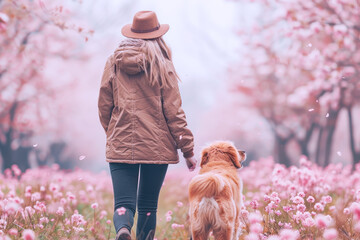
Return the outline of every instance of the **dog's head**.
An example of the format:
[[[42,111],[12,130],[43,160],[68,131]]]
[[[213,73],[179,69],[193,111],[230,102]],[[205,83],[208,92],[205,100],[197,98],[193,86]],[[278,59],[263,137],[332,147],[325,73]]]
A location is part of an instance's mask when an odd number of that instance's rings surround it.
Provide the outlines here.
[[[211,158],[211,161],[225,161],[230,162],[237,168],[241,168],[242,166],[242,162],[246,160],[246,155],[245,151],[241,151],[236,149],[233,143],[229,142],[217,142],[208,147],[204,148],[202,152],[201,163],[200,162],[201,167],[202,167],[207,164],[210,160]]]

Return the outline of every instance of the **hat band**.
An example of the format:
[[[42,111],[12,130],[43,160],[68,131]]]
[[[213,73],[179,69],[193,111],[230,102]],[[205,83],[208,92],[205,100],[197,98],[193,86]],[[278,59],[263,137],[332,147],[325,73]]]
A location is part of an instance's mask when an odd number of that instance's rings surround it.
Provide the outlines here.
[[[155,28],[144,30],[139,30],[131,28],[131,31],[135,33],[147,33],[155,31],[159,29],[160,27],[160,25],[156,26]]]

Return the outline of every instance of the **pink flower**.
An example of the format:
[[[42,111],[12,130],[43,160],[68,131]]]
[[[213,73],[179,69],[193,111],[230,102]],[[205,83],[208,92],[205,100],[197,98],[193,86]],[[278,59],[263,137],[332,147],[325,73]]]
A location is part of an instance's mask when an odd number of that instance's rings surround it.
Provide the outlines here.
[[[29,229],[24,229],[26,230],[23,230],[22,234],[22,238],[25,240],[35,240],[35,234],[33,230]]]
[[[335,25],[333,29],[334,29],[334,33],[340,35],[345,35],[345,34],[347,31],[347,26],[343,24],[337,24],[339,25]]]
[[[259,204],[257,200],[253,200],[250,202],[250,206],[254,209],[257,209],[259,206]]]
[[[60,206],[60,208],[59,206],[56,212],[57,215],[62,216],[64,215],[64,208]]]
[[[307,198],[307,202],[311,203],[315,202],[315,201],[314,197],[310,196]]]
[[[11,235],[16,236],[18,234],[18,230],[16,228],[12,228],[7,232]]]
[[[250,227],[250,232],[256,233],[258,234],[262,232],[263,230],[263,228],[261,224],[259,223],[253,223],[255,224],[251,224]]]
[[[323,211],[324,210],[324,206],[320,203],[316,203],[314,207],[317,211]]]
[[[120,215],[124,215],[126,211],[126,208],[122,207],[121,207],[116,210],[119,216]]]
[[[296,204],[304,204],[304,199],[303,198],[299,196],[296,196],[292,198],[292,201]]]
[[[184,229],[184,225],[181,225],[179,224],[174,223],[171,225],[172,229],[176,230],[174,229],[180,229],[178,228],[183,229]]]
[[[262,215],[258,212],[251,212],[248,217],[248,219],[250,223],[251,224],[260,223],[263,219]]]
[[[303,192],[299,192],[298,195],[299,197],[304,198],[305,197],[305,193]]]
[[[245,240],[259,240],[258,234],[254,233],[252,233],[248,234],[245,238]]]
[[[27,193],[31,193],[32,189],[32,187],[30,186],[26,186],[25,191]]]
[[[306,206],[303,204],[299,204],[298,206],[297,204],[297,209],[302,212],[304,212],[306,210]]]
[[[103,210],[100,212],[100,217],[98,218],[102,219],[108,214],[107,211]]]
[[[350,209],[348,208],[344,208],[343,213],[347,215],[350,214]]]
[[[336,229],[332,228],[328,229],[325,229],[324,233],[323,234],[324,239],[327,240],[333,240],[337,239],[338,235],[338,233]]]
[[[309,217],[306,218],[306,219],[302,221],[303,226],[307,227],[311,227],[315,225],[315,222],[313,218]]]
[[[280,240],[279,236],[274,235],[270,235],[267,239],[268,240]]]
[[[107,220],[106,222],[107,224],[111,224],[111,220]]]
[[[360,204],[356,202],[353,202],[350,207],[351,212],[353,213],[355,218],[358,220],[360,220]]]
[[[325,216],[321,214],[319,214],[315,217],[315,221],[318,228],[324,228],[328,227],[330,223],[329,219]]]
[[[180,201],[177,201],[177,205],[178,207],[182,207],[183,205],[184,204]]]
[[[283,240],[297,240],[300,236],[299,232],[297,230],[283,229],[280,232],[280,239]]]
[[[326,203],[331,203],[332,201],[332,197],[328,195],[324,197],[325,204]]]
[[[310,25],[310,29],[315,33],[320,33],[318,32],[322,31],[323,27],[322,26],[319,22],[314,22]]]
[[[93,203],[92,205],[91,203],[91,208],[96,209],[98,208],[98,203]]]

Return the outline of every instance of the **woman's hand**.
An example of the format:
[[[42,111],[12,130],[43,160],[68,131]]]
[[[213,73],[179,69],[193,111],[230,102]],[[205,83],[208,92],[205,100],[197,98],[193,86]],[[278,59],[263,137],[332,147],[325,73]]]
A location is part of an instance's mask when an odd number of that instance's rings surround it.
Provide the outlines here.
[[[186,163],[188,168],[190,172],[193,171],[196,167],[196,165],[197,161],[195,157],[193,156],[194,157],[186,158]]]

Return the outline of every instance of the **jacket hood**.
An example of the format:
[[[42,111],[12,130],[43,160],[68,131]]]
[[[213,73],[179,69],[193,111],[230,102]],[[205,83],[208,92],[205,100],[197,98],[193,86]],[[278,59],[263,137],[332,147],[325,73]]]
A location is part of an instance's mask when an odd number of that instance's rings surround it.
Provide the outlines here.
[[[144,71],[143,66],[147,65],[145,64],[146,60],[146,56],[141,47],[141,43],[138,42],[131,39],[127,39],[125,42],[125,40],[121,42],[114,52],[115,60],[117,67],[118,67],[123,71],[128,74],[132,75],[137,74]]]

